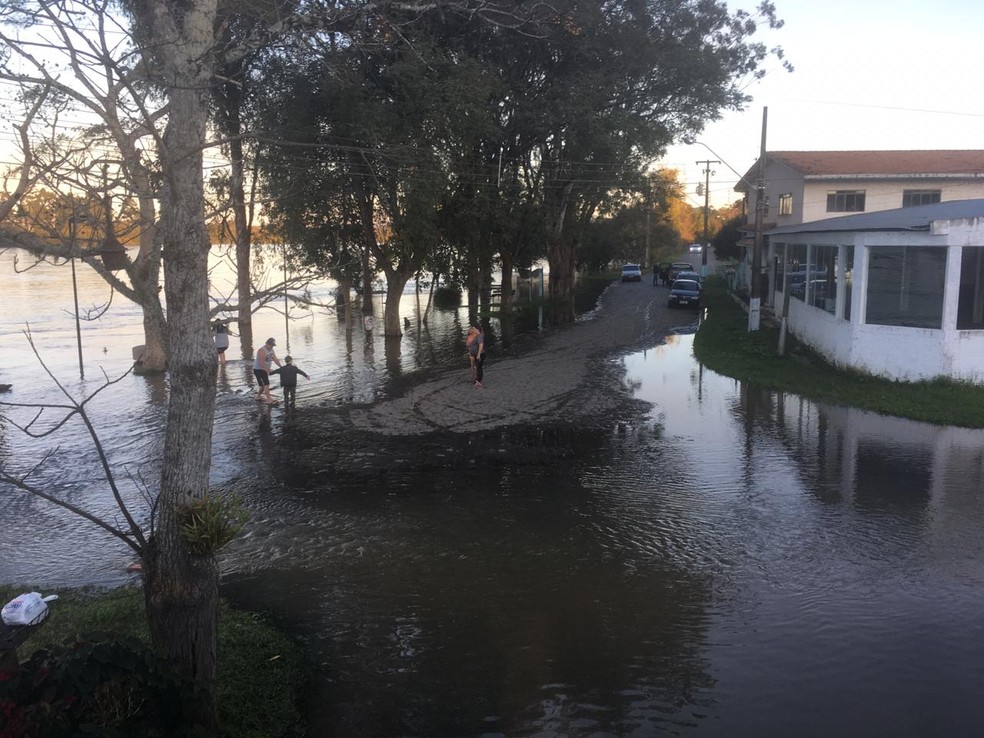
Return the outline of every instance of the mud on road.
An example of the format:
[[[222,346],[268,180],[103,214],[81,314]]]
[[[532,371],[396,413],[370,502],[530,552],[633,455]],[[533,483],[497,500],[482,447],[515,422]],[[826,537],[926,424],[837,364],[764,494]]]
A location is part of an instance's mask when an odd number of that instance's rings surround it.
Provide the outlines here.
[[[508,459],[510,463],[543,463],[545,454],[569,454],[580,445],[577,438],[586,431],[609,428],[620,418],[636,417],[642,408],[623,385],[620,368],[611,358],[658,344],[671,332],[696,323],[697,313],[666,308],[667,287],[640,283],[613,282],[601,296],[598,307],[575,323],[547,334],[519,356],[491,353],[483,390],[472,387],[466,358],[456,368],[412,380],[397,394],[370,405],[308,410],[284,430],[283,474],[310,482],[324,474],[373,479],[398,466],[421,470],[460,464],[463,457],[472,465]]]

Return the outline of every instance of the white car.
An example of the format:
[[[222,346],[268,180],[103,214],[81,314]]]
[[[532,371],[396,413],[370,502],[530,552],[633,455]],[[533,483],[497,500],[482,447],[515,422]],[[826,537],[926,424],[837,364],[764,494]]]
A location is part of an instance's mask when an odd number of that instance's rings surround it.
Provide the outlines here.
[[[625,264],[622,269],[621,281],[625,282],[630,281],[642,281],[642,274],[640,265],[636,264]]]
[[[699,244],[693,244],[689,246],[689,253],[702,253],[703,247]]]

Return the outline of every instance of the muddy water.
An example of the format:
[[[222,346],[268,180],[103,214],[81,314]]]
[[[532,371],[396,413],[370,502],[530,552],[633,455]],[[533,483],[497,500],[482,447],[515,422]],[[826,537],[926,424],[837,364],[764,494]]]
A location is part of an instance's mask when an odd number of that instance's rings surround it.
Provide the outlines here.
[[[692,336],[680,335],[648,350],[607,361],[606,369],[646,406],[611,419],[607,428],[523,427],[495,433],[382,440],[352,435],[335,438],[332,459],[310,451],[320,431],[318,413],[300,406],[293,419],[249,401],[248,366],[232,365],[219,385],[214,479],[237,488],[254,514],[247,530],[224,557],[224,593],[243,605],[266,611],[302,641],[317,671],[307,708],[315,736],[975,736],[983,721],[984,503],[981,498],[983,433],[895,420],[756,390],[702,369],[691,356]],[[124,582],[125,550],[66,515],[3,491],[0,513],[7,534],[0,541],[0,581],[50,585]],[[314,316],[308,341],[293,339],[318,377],[299,394],[329,404],[383,391],[394,367],[381,344]],[[166,387],[142,379],[123,383],[96,413],[113,420],[107,438],[118,463],[153,465]],[[81,437],[68,436],[69,459],[49,472],[49,481],[97,508],[108,505],[93,479],[66,474],[88,463]],[[460,349],[457,316],[444,317],[444,331],[430,355],[451,357]],[[6,426],[2,436],[5,464],[31,447]],[[33,379],[14,357],[4,377],[14,376],[17,392]],[[75,347],[65,339],[60,368],[70,371]],[[3,352],[21,351],[4,325]],[[106,362],[120,351],[108,333]]]
[[[797,736],[972,735],[984,716],[977,694],[984,686],[982,608],[984,604],[984,506],[980,493],[984,434],[912,423],[761,392],[704,370],[691,357],[692,336],[675,336],[664,346],[614,360],[634,395],[653,404],[641,416],[613,419],[608,432],[531,428],[475,436],[395,442],[364,447],[342,478],[321,478],[314,467],[274,488],[256,487],[252,499],[264,511],[231,554],[225,592],[239,602],[269,611],[301,639],[320,669],[310,707],[316,736],[654,736]]]

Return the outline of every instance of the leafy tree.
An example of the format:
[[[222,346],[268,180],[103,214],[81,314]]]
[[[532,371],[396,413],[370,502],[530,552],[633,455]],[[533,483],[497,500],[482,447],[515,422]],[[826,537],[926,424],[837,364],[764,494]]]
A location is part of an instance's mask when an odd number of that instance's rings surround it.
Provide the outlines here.
[[[250,276],[250,261],[254,216],[253,198],[247,198],[246,189],[250,161],[255,165],[257,152],[255,140],[246,134],[244,118],[250,116],[250,101],[258,92],[252,87],[257,77],[252,72],[255,62],[262,54],[262,44],[268,43],[280,34],[277,29],[282,21],[297,12],[299,3],[295,0],[265,0],[247,3],[225,0],[218,5],[217,18],[218,33],[216,70],[211,96],[213,120],[224,142],[223,149],[229,161],[228,177],[222,177],[222,192],[227,196],[232,215],[231,237],[234,243],[237,277],[238,329],[243,346],[252,346],[252,316],[253,291]]]
[[[16,243],[39,253],[61,259],[79,258],[85,261],[116,290],[143,307],[145,343],[141,366],[149,371],[162,371],[167,357],[163,307],[159,298],[161,255],[156,229],[156,201],[159,178],[152,153],[158,132],[155,124],[163,114],[155,88],[147,83],[144,69],[128,44],[109,40],[125,29],[122,19],[112,13],[104,0],[64,0],[49,3],[20,3],[8,5],[0,15],[0,43],[6,51],[0,67],[0,79],[21,85],[26,97],[46,100],[41,110],[51,117],[44,123],[61,130],[60,117],[65,110],[81,110],[97,122],[70,135],[61,133],[46,137],[38,131],[38,140],[45,142],[25,150],[25,167],[33,166],[45,172],[42,182],[51,190],[67,193],[66,201],[100,203],[86,214],[104,224],[98,240],[117,241],[110,197],[122,191],[128,200],[137,204],[139,248],[125,260],[126,281],[105,268],[95,251],[81,250],[66,240],[32,239],[23,232],[5,234]],[[55,72],[50,57],[55,56],[71,73],[63,76]],[[38,44],[45,46],[47,57],[37,53]],[[22,35],[17,27],[31,29]],[[102,153],[98,160],[93,155],[93,150]]]
[[[576,265],[578,270],[598,271],[617,263],[629,262],[646,265],[659,260],[660,254],[671,254],[680,244],[680,235],[671,218],[673,207],[680,200],[682,193],[676,170],[661,170],[637,179],[636,192],[622,191],[619,199],[609,201],[599,208],[598,215],[585,228],[578,248]]]
[[[471,185],[456,173],[455,164],[467,158],[468,142],[481,130],[485,99],[481,70],[449,53],[439,40],[447,26],[436,14],[414,15],[415,22],[394,33],[395,20],[374,18],[314,52],[271,56],[263,72],[267,87],[280,89],[262,102],[265,128],[280,135],[265,139],[264,169],[273,213],[293,238],[301,238],[308,258],[350,269],[352,236],[360,226],[364,259],[386,275],[387,292],[383,331],[389,336],[403,333],[398,311],[405,284],[442,245],[442,208],[447,204],[450,187]],[[365,269],[362,276],[364,295],[373,275]]]
[[[509,90],[505,146],[515,143],[509,154],[523,160],[518,170],[524,193],[539,210],[546,233],[551,276],[551,295],[558,304],[557,318],[573,318],[572,292],[577,248],[584,226],[613,190],[628,178],[635,177],[677,137],[699,131],[708,121],[718,118],[723,109],[741,107],[747,99],[740,89],[745,77],[755,75],[768,50],[750,41],[759,21],[778,26],[772,4],[763,3],[756,18],[744,11],[729,13],[724,3],[668,0],[617,0],[599,5],[565,0],[552,4],[553,14],[542,20],[536,35],[501,34],[499,46],[491,45],[486,56],[502,73]]]
[[[742,252],[742,248],[739,244],[740,240],[746,235],[742,230],[746,220],[745,215],[738,215],[725,222],[711,240],[717,259],[740,259]]]

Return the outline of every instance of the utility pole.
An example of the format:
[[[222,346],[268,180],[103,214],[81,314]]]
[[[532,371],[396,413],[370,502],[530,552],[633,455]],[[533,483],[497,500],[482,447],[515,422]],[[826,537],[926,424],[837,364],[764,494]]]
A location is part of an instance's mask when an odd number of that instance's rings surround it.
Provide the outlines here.
[[[704,165],[703,172],[705,176],[704,189],[704,198],[705,196],[703,219],[703,229],[702,256],[701,260],[702,268],[702,276],[706,276],[704,267],[707,265],[707,253],[709,245],[709,180],[711,175],[715,173],[709,168],[713,164],[718,164],[723,163],[719,160],[702,160],[695,163]]]
[[[646,267],[651,266],[654,261],[651,251],[651,226],[652,200],[651,191],[647,190],[645,202],[646,223],[645,242],[645,251]]]
[[[763,107],[763,116],[760,153],[757,170],[755,226],[748,320],[748,331],[755,331],[759,329],[761,302],[760,294],[764,215],[766,203],[765,199],[766,139],[768,107]]]

